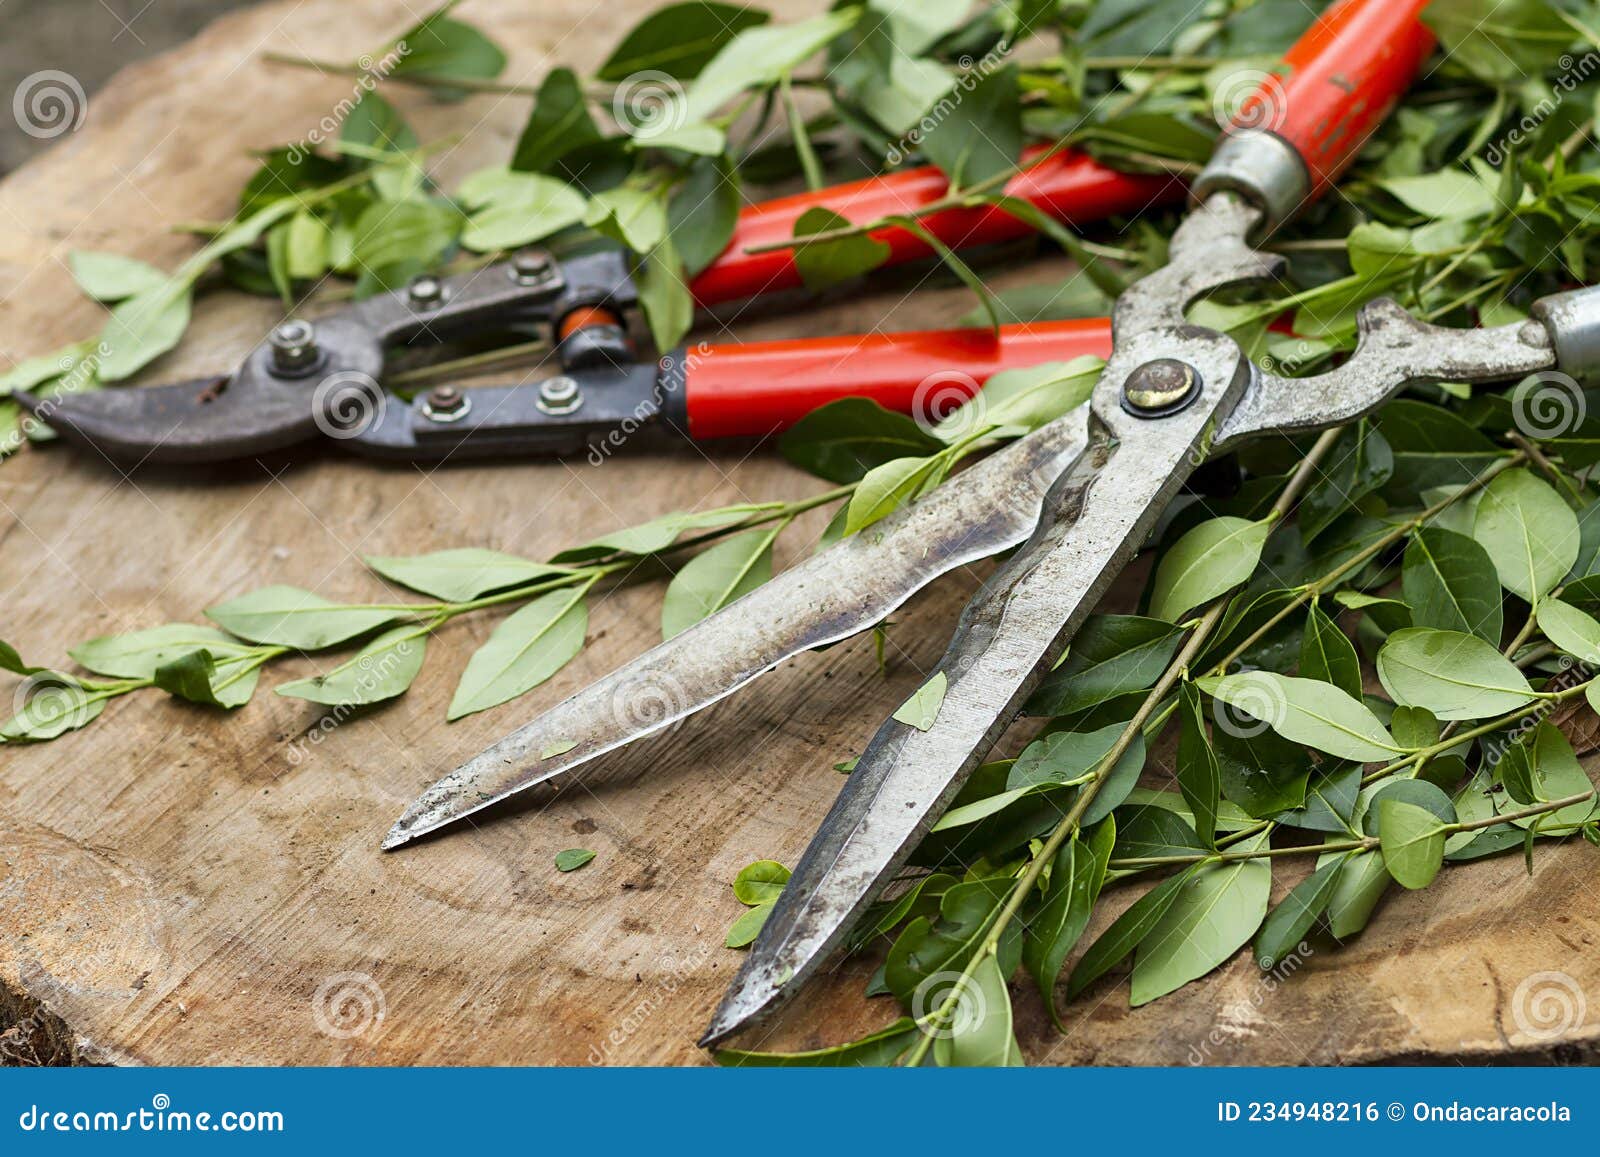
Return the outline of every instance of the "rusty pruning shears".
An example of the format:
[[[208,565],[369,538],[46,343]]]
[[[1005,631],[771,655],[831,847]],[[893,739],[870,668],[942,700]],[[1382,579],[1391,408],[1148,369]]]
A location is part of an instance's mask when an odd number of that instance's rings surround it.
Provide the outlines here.
[[[1289,380],[1255,366],[1229,336],[1188,322],[1184,309],[1204,293],[1278,276],[1284,259],[1253,247],[1340,175],[1413,78],[1434,45],[1418,18],[1426,0],[1343,0],[1322,15],[1286,56],[1283,71],[1252,96],[1194,184],[1195,206],[1171,239],[1169,264],[1127,288],[1113,306],[1109,359],[1088,403],[1007,446],[862,534],[842,540],[569,698],[438,781],[396,823],[383,845],[392,849],[514,794],[574,770],[724,698],[785,660],[873,627],[935,578],[969,562],[1019,546],[966,607],[936,671],[947,680],[943,700],[926,730],[892,719],[878,729],[787,885],[701,1043],[719,1042],[768,1014],[825,964],[987,754],[1192,472],[1206,458],[1266,432],[1316,431],[1366,415],[1408,384],[1432,381],[1497,382],[1558,368],[1576,378],[1600,368],[1600,290],[1580,290],[1542,299],[1523,324],[1465,330],[1426,325],[1386,298],[1361,310],[1358,347],[1342,365],[1319,376]],[[1061,349],[1027,348],[1041,331],[1082,341],[1089,325],[1014,330],[989,348],[997,368],[1063,356]],[[1160,187],[1126,178],[1096,208],[1111,211],[1162,196]],[[717,426],[740,370],[703,395],[703,423]],[[638,693],[671,700],[669,709],[643,722],[615,706]],[[797,369],[784,382],[759,381],[769,416],[795,397]],[[688,429],[697,428],[696,377],[686,377]],[[1088,172],[1069,156],[1056,171]],[[837,393],[852,393],[844,361]],[[931,368],[972,369],[958,357]],[[938,346],[889,343],[898,353]],[[1073,213],[1060,197],[1051,211]]]

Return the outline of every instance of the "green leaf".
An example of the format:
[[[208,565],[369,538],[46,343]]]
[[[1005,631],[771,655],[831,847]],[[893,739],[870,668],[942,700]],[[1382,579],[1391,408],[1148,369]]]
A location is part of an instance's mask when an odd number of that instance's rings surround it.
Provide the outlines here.
[[[624,38],[596,74],[601,81],[624,81],[637,72],[655,72],[679,79],[692,78],[741,31],[767,22],[770,16],[761,10],[705,0],[689,0],[664,6],[648,14]]]
[[[1255,955],[1259,968],[1270,971],[1287,957],[1297,952],[1304,938],[1331,901],[1344,863],[1343,859],[1333,859],[1321,866],[1297,885],[1266,918],[1255,940]]]
[[[870,470],[896,458],[925,456],[941,449],[943,444],[907,415],[888,410],[868,397],[848,397],[832,402],[806,415],[779,438],[778,449],[788,461],[831,482],[848,483],[858,481]]]
[[[917,1024],[911,1017],[901,1017],[892,1024],[857,1041],[822,1049],[796,1053],[772,1053],[727,1049],[716,1050],[713,1057],[719,1065],[730,1067],[874,1067],[890,1064],[909,1048],[918,1035]]]
[[[1159,619],[1129,615],[1099,615],[1090,617],[1074,637],[1069,652],[1061,664],[1046,677],[1025,708],[1026,714],[1055,716],[1075,713],[1122,695],[1149,689],[1159,678],[1182,642],[1182,632],[1174,625]]]
[[[100,352],[96,365],[96,377],[103,382],[117,382],[129,377],[177,345],[190,321],[192,293],[187,287],[169,283],[142,291],[124,300],[114,308],[100,336]]]
[[[1116,838],[1115,819],[1106,819],[1088,839],[1072,838],[1056,853],[1040,908],[1027,923],[1023,945],[1022,962],[1033,978],[1058,1029],[1062,1026],[1054,993],[1066,959],[1084,932],[1104,881],[1106,869]]]
[[[558,853],[555,858],[555,866],[559,872],[566,873],[580,869],[595,859],[596,852],[589,849],[574,848],[564,850]]]
[[[953,192],[1015,169],[1023,142],[1020,101],[1016,66],[1007,64],[970,83],[970,73],[959,82],[962,91],[960,102],[921,139],[922,152],[947,175]]]
[[[1255,569],[1273,524],[1269,521],[1255,521],[1227,516],[1203,522],[1189,530],[1165,553],[1157,569],[1150,601],[1150,613],[1157,618],[1175,622],[1188,612],[1246,581]]]
[[[1440,720],[1479,719],[1509,712],[1532,701],[1535,694],[1520,670],[1483,639],[1460,632],[1410,627],[1390,635],[1376,658],[1377,673],[1384,687],[1398,704],[1426,707]]]
[[[1219,708],[1215,715],[1217,723],[1212,732],[1212,744],[1218,761],[1223,797],[1241,808],[1246,815],[1259,819],[1276,816],[1288,809],[1295,809],[1307,805],[1312,763],[1312,753],[1304,744],[1294,743],[1273,732],[1266,724],[1250,720],[1229,719]]]
[[[1226,962],[1258,929],[1266,915],[1271,891],[1271,866],[1265,858],[1206,865],[1187,877],[1172,903],[1155,927],[1139,942],[1133,971],[1130,1004],[1136,1008],[1175,990]],[[1241,853],[1265,850],[1269,839],[1266,832],[1233,848]]]
[[[781,507],[781,503],[758,504],[748,503],[695,512],[673,511],[642,524],[610,533],[583,546],[566,550],[555,556],[555,563],[584,562],[616,553],[639,556],[654,554],[667,548],[682,534],[688,531],[729,525]]]
[[[1345,852],[1332,853],[1318,859],[1318,869],[1326,865],[1330,855],[1346,865],[1340,874],[1328,907],[1329,929],[1337,939],[1346,940],[1358,933],[1367,924],[1375,907],[1392,881],[1380,853],[1372,851],[1352,854]]]
[[[1249,716],[1267,723],[1276,733],[1293,742],[1302,743],[1341,758],[1370,762],[1386,761],[1402,751],[1368,707],[1332,685],[1314,680],[1282,676],[1265,670],[1198,680],[1200,689]]]
[[[74,278],[85,293],[95,300],[108,303],[121,301],[139,294],[156,290],[165,285],[168,279],[165,273],[143,261],[110,253],[76,250],[69,254],[69,264]]]
[[[216,668],[212,656],[203,649],[185,654],[158,667],[153,676],[154,685],[178,698],[197,703],[221,708],[226,706],[217,696],[213,689]]]
[[[844,8],[798,23],[756,26],[744,29],[722,47],[702,69],[688,91],[683,107],[688,121],[706,121],[725,102],[747,89],[776,83],[780,77],[824,47],[831,40],[854,25],[862,13],[860,8]]]
[[[454,6],[454,2],[443,5],[398,39],[394,51],[400,58],[389,70],[389,76],[423,75],[431,77],[482,80],[491,80],[498,76],[506,64],[506,57],[496,44],[476,28],[464,22],[449,18],[447,14]],[[434,94],[442,100],[466,95],[466,90],[435,89]]]
[[[808,289],[819,290],[863,275],[881,266],[891,255],[890,244],[866,234],[852,235],[800,244],[793,250],[793,261]],[[851,220],[823,206],[816,206],[808,209],[796,219],[793,236],[798,239],[815,234],[851,228]]]
[[[1418,750],[1438,743],[1442,734],[1438,718],[1428,708],[1413,706],[1399,705],[1394,708],[1389,721],[1389,728],[1397,743],[1408,750]]]
[[[1576,515],[1552,488],[1525,469],[1512,469],[1501,472],[1489,483],[1478,506],[1473,536],[1485,549],[1496,567],[1502,586],[1534,605],[1568,573],[1577,557],[1580,539]]]
[[[393,608],[336,604],[304,589],[283,585],[266,587],[207,609],[205,614],[225,630],[240,638],[312,651],[337,645],[391,622],[400,613]]]
[[[928,731],[936,719],[947,690],[947,678],[943,671],[938,671],[918,689],[893,715],[894,719],[920,731]]]
[[[765,902],[749,908],[739,916],[730,927],[725,937],[724,947],[731,949],[743,948],[752,944],[759,935],[775,906],[773,902]]]
[[[93,672],[113,677],[139,679],[152,677],[156,669],[197,650],[205,649],[215,660],[222,661],[253,652],[255,647],[212,627],[179,623],[118,635],[97,637],[70,649],[68,653],[80,665]],[[24,675],[32,671],[8,666]]]
[[[581,83],[569,68],[556,68],[549,73],[541,85],[535,105],[515,147],[510,167],[515,171],[537,173],[548,172],[564,157],[575,150],[601,141],[603,136],[589,114]]]
[[[362,95],[346,117],[340,129],[340,143],[391,152],[407,152],[418,148],[418,138],[398,111],[378,93],[369,91]]]
[[[1531,750],[1530,801],[1548,802],[1592,791],[1593,786],[1567,739],[1554,724],[1543,720],[1534,733]],[[1572,804],[1545,815],[1513,821],[1518,825],[1543,835],[1560,836],[1569,834],[1593,818],[1598,805],[1592,794],[1589,799]]]
[[[446,715],[450,721],[501,704],[528,691],[553,676],[581,651],[589,621],[583,588],[553,591],[537,598],[502,622],[469,660]]]
[[[995,953],[989,952],[983,954],[969,976],[963,981],[948,1023],[948,1035],[935,1038],[934,1052],[937,1062],[943,1066],[988,1067],[1020,1066],[1023,1062],[1014,1031],[1013,1012],[1005,976]]]
[[[894,459],[869,471],[859,484],[848,502],[844,532],[846,536],[854,534],[887,516],[916,497],[937,474],[943,461],[940,455],[922,458],[910,457]]]
[[[584,219],[586,225],[623,244],[637,254],[647,254],[666,237],[667,220],[665,199],[658,193],[622,184],[591,197]]]
[[[433,201],[377,201],[364,211],[354,226],[353,259],[362,269],[362,283],[378,291],[400,288],[417,271],[434,266],[454,243],[464,221],[455,208]]]
[[[383,577],[406,587],[448,602],[466,602],[492,592],[572,573],[571,568],[528,560],[498,551],[476,548],[455,548],[414,556],[370,556],[363,558],[366,565]]]
[[[1333,464],[1307,492],[1299,507],[1298,517],[1302,538],[1308,542],[1328,528],[1340,515],[1356,506],[1361,499],[1385,485],[1394,473],[1394,453],[1381,433],[1363,421],[1359,427],[1353,442],[1341,439]]]
[[[1176,772],[1179,788],[1194,817],[1194,828],[1204,846],[1210,847],[1214,843],[1218,811],[1221,800],[1221,776],[1217,756],[1207,735],[1202,717],[1199,692],[1190,683],[1184,683],[1180,696],[1181,726],[1176,758]]]
[[[1474,539],[1442,528],[1428,526],[1413,536],[1405,552],[1402,571],[1402,591],[1405,603],[1411,608],[1412,625],[1471,633],[1497,645],[1502,631],[1502,597],[1495,565],[1486,550]]]
[[[683,339],[692,326],[695,303],[684,278],[684,270],[670,237],[664,239],[645,256],[636,272],[640,304],[650,328],[653,341],[658,351],[672,350]]]
[[[732,239],[743,203],[740,174],[728,156],[698,158],[689,164],[685,179],[671,194],[668,201],[668,235],[681,259],[686,274],[692,277],[706,268],[726,249]]]
[[[1539,605],[1536,616],[1538,627],[1554,645],[1591,667],[1600,666],[1600,623],[1589,615],[1565,602],[1555,599],[1547,599]]]
[[[1464,170],[1447,168],[1435,172],[1381,180],[1377,184],[1411,210],[1433,220],[1471,220],[1495,213],[1497,206],[1493,190]]]
[[[22,659],[18,651],[12,645],[0,640],[0,669],[24,676],[35,674],[46,670],[45,668],[27,665]]]
[[[951,445],[993,431],[1019,436],[1055,420],[1086,402],[1099,378],[1105,362],[1094,356],[1081,356],[1066,362],[1046,362],[1030,367],[1002,371],[989,377],[973,400],[949,414],[930,431]]]
[[[751,907],[775,902],[791,876],[790,870],[780,863],[770,860],[759,860],[748,865],[739,872],[732,885],[736,898],[742,903]]]
[[[1182,890],[1198,869],[1197,866],[1162,881],[1130,906],[1105,930],[1076,963],[1068,979],[1068,998],[1073,999],[1107,971],[1129,955],[1162,920],[1178,899]]]
[[[588,207],[583,195],[564,182],[545,175],[501,168],[480,171],[463,181],[457,193],[462,203],[473,211],[460,239],[464,247],[479,253],[513,249],[540,241],[583,221]]]
[[[1359,658],[1352,643],[1333,621],[1320,608],[1315,601],[1308,607],[1308,617],[1302,641],[1298,673],[1303,677],[1330,683],[1353,698],[1362,696],[1362,682]]]
[[[730,537],[695,556],[675,576],[664,594],[661,616],[663,638],[670,638],[767,582],[772,576],[772,548],[780,528],[763,528]]]
[[[1394,879],[1404,887],[1415,890],[1425,887],[1434,879],[1442,863],[1446,831],[1444,822],[1428,810],[1399,800],[1387,799],[1379,804],[1380,826],[1380,848],[1385,865]]]
[[[1430,4],[1420,15],[1439,37],[1446,58],[1484,82],[1515,85],[1542,74],[1551,61],[1573,42],[1573,31],[1545,0],[1450,0]]]
[[[69,675],[51,671],[42,671],[30,676],[21,690],[27,696],[15,715],[0,728],[0,741],[41,741],[55,738],[68,731],[82,728],[99,717],[106,705],[107,697],[94,692]]]
[[[962,969],[973,954],[1015,882],[1007,875],[973,879],[949,888],[940,899],[938,920],[920,917],[909,923],[888,951],[884,968],[885,985],[905,1007],[911,1008],[915,993],[925,980],[941,972]]]
[[[276,694],[336,707],[364,706],[385,701],[406,692],[420,670],[425,657],[428,628],[424,625],[408,625],[394,628],[381,634],[367,644],[354,656],[324,674],[283,684],[276,688]]]

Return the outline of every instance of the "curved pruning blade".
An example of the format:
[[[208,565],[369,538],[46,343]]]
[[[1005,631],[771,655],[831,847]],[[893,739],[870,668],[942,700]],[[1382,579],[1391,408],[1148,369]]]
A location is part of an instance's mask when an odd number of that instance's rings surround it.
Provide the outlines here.
[[[381,846],[391,849],[661,729],[725,697],[795,655],[845,639],[879,623],[925,585],[950,571],[1019,544],[1035,525],[1047,487],[1084,451],[1088,408],[1082,407],[953,477],[924,498],[787,571],[576,694],[504,738],[429,788],[394,825]]]
[[[701,1043],[718,1043],[770,1013],[824,964],[994,745],[1127,561],[1132,557],[1189,473],[1206,457],[1214,427],[1234,406],[1254,373],[1231,339],[1186,326],[1133,334],[1114,355],[1090,403],[1100,428],[1087,454],[1050,489],[1034,536],[993,577],[969,604],[938,667],[948,685],[935,719],[925,731],[891,718],[875,735],[787,884]],[[1199,372],[1203,394],[1188,410],[1156,420],[1140,420],[1119,408],[1124,379],[1137,367],[1160,357],[1178,358]]]

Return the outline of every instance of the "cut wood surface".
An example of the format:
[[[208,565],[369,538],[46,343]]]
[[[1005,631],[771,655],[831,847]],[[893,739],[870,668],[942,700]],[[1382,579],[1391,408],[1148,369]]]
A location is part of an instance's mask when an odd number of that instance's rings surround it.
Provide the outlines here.
[[[454,678],[496,620],[470,616],[443,631],[411,693],[381,710],[326,728],[316,706],[262,692],[228,718],[151,693],[116,701],[94,726],[51,743],[0,750],[0,1042],[60,1059],[147,1064],[705,1063],[693,1043],[741,959],[720,941],[742,909],[728,883],[752,859],[795,861],[842,783],[835,769],[921,681],[981,572],[956,575],[898,618],[883,676],[866,639],[793,661],[725,705],[608,764],[605,780],[493,816],[451,836],[385,856],[378,841],[406,804],[440,772],[658,639],[659,587],[623,589],[595,607],[589,648],[553,681],[513,704],[445,725]],[[59,445],[0,464],[0,635],[36,662],[64,664],[66,647],[95,635],[197,619],[202,608],[270,582],[301,584],[333,599],[368,599],[384,590],[358,558],[478,545],[536,557],[670,510],[805,495],[821,487],[760,445],[621,453],[606,464],[519,462],[419,470],[322,455],[131,478]],[[1130,1011],[1125,978],[1106,979],[1069,1008],[1067,1036],[1054,1034],[1032,992],[1016,997],[1023,1051],[1036,1064],[1329,1063],[1593,1057],[1600,1034],[1600,910],[1592,849],[1577,845],[1541,851],[1531,878],[1515,856],[1450,869],[1425,893],[1390,893],[1368,930],[1342,950],[1318,943],[1290,977],[1264,977],[1246,956],[1167,999]],[[258,149],[300,139],[351,92],[351,80],[266,64],[268,49],[353,60],[415,19],[404,1],[283,0],[224,18],[178,51],[129,69],[92,100],[85,126],[0,185],[0,348],[14,360],[95,332],[101,311],[76,292],[64,263],[71,249],[112,250],[171,266],[194,247],[172,225],[227,216]],[[462,11],[509,50],[508,80],[534,82],[557,60],[592,69],[650,2],[473,0]],[[750,339],[948,324],[971,306],[964,291],[912,275],[864,295],[709,322],[705,332]],[[438,165],[444,182],[507,155],[529,107],[526,98],[483,96],[452,106],[395,85],[389,93],[426,139],[459,138]],[[771,1030],[741,1040],[748,1047],[811,1047],[848,1039],[894,1015],[860,995],[870,965],[856,962],[811,987]],[[147,377],[189,376],[230,366],[280,314],[274,303],[229,293],[206,297],[188,340]],[[1543,1035],[1552,972],[1596,1005],[1558,1038]],[[1001,285],[1059,278],[1045,258],[998,275]],[[554,855],[576,845],[599,852],[584,870],[557,874]],[[270,683],[319,669],[304,659],[268,676]],[[786,0],[770,6],[791,19],[819,5]]]

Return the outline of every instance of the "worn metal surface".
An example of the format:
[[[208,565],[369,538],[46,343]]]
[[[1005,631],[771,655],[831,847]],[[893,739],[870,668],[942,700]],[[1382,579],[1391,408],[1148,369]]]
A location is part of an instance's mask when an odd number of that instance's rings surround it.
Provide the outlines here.
[[[791,657],[850,637],[875,625],[940,575],[1018,544],[1034,529],[1049,485],[1081,455],[1086,445],[1087,406],[997,453],[872,528],[832,546],[644,654],[509,735],[433,785],[396,823],[382,845],[391,849],[664,728],[728,696]]]
[[[61,434],[120,464],[197,464],[252,456],[322,437],[362,454],[415,461],[520,453],[568,454],[628,421],[642,424],[657,417],[662,401],[653,365],[573,369],[588,404],[559,415],[540,405],[538,381],[474,390],[471,412],[458,421],[440,419],[427,411],[424,400],[404,404],[381,389],[387,348],[493,331],[509,322],[550,324],[577,306],[599,304],[624,308],[634,303],[636,294],[620,251],[606,250],[560,262],[542,261],[538,278],[523,275],[527,254],[447,279],[426,278],[428,293],[399,290],[363,301],[315,321],[314,344],[306,347],[307,367],[285,367],[271,335],[230,376],[134,390],[119,389],[42,399],[18,390],[17,401]]]
[[[717,1043],[770,1015],[820,968],[984,759],[1197,465],[1207,457],[1213,432],[1251,384],[1254,371],[1231,338],[1182,323],[1182,309],[1194,296],[1239,280],[1263,275],[1271,262],[1243,244],[1260,215],[1230,194],[1218,194],[1189,218],[1172,243],[1172,264],[1124,292],[1113,313],[1115,348],[1091,401],[1095,427],[1090,451],[1050,489],[1035,533],[969,603],[937,671],[948,681],[936,718],[925,731],[891,718],[876,733],[794,872],[701,1043]],[[1138,416],[1122,406],[1129,377],[1157,359],[1172,359],[1196,370],[1201,384],[1194,403],[1160,416]]]

